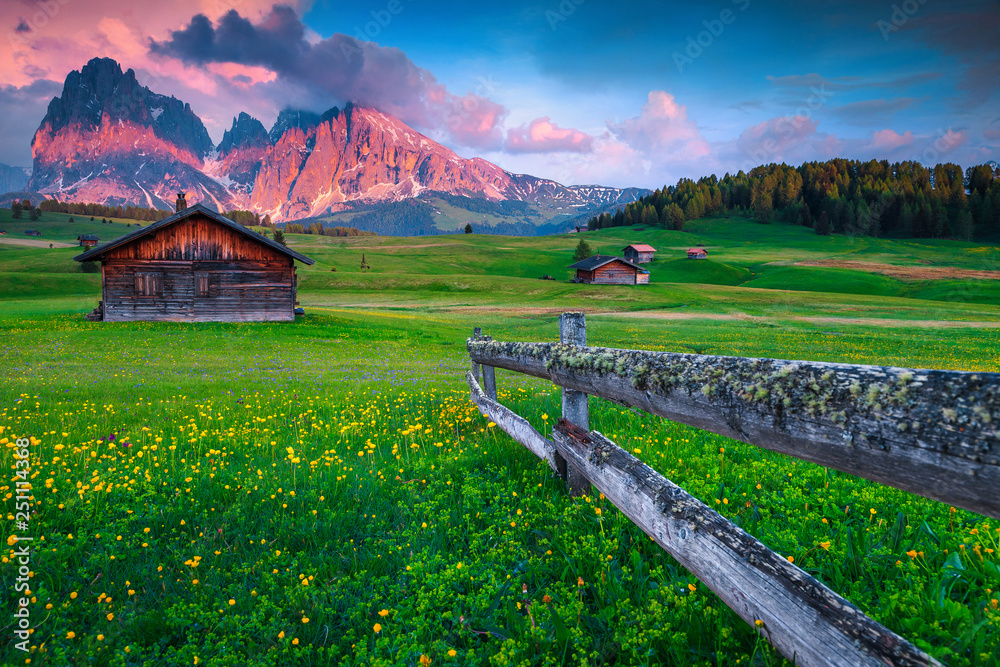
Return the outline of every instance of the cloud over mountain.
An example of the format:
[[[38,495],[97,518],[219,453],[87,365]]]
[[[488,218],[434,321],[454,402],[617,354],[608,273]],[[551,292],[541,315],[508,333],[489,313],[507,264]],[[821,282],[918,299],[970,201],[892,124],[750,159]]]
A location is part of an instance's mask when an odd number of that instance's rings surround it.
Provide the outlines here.
[[[509,130],[505,144],[505,149],[510,152],[564,152],[587,153],[592,152],[594,137],[578,130],[558,127],[547,116],[536,119],[525,125]]]
[[[427,70],[419,67],[399,48],[381,46],[339,32],[317,42],[308,41],[306,27],[292,7],[276,5],[256,24],[232,9],[214,23],[202,14],[195,15],[186,27],[170,32],[169,39],[151,42],[151,52],[189,64],[203,66],[225,63],[268,68],[284,80],[314,92],[327,101],[353,102],[378,108],[418,127],[445,130],[456,143],[479,149],[499,148],[502,140],[502,123],[507,113],[503,106],[482,95],[470,92],[463,95],[453,94]]]

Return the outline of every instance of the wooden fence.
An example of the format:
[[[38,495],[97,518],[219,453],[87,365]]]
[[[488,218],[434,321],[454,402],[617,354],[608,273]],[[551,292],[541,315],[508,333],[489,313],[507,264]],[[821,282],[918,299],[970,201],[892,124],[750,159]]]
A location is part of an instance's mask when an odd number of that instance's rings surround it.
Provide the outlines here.
[[[974,373],[698,355],[587,347],[584,314],[567,312],[560,317],[560,344],[494,342],[477,328],[467,344],[473,368],[467,375],[473,401],[481,412],[565,478],[569,493],[583,494],[591,484],[790,660],[799,665],[936,665],[940,663],[873,620],[837,594],[596,431],[589,431],[588,395],[595,395],[677,421],[998,518],[1000,507],[1000,373]],[[546,378],[562,388],[562,414],[549,441],[521,417],[497,402],[495,367]],[[478,382],[480,368],[485,392]]]

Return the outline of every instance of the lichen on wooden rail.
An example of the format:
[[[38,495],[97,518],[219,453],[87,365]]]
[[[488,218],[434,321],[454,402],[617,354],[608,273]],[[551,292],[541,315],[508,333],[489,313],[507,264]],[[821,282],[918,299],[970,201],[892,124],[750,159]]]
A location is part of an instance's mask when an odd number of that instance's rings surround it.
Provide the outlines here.
[[[684,354],[551,344],[468,340],[468,350],[473,361],[545,378],[560,386],[640,408],[651,413],[955,505],[1000,519],[1000,397],[1000,374],[911,369],[829,363]]]

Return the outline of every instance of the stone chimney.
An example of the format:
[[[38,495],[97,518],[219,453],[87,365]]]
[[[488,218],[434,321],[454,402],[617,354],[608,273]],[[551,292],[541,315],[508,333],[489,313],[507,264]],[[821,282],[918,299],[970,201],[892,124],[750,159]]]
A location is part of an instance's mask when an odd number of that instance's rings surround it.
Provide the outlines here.
[[[179,192],[177,196],[176,207],[176,212],[179,212],[187,208],[186,195],[187,194],[183,192]]]

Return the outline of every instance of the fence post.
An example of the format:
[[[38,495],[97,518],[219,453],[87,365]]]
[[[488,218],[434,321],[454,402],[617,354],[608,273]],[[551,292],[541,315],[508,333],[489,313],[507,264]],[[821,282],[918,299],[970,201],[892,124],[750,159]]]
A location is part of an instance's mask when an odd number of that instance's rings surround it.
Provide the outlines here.
[[[583,392],[562,388],[562,417],[588,432],[589,430],[589,396]],[[585,313],[580,312],[570,312],[561,314],[559,319],[560,343],[570,345],[585,346],[587,342]],[[575,497],[584,495],[590,490],[590,482],[577,467],[568,464],[560,454],[556,453],[555,457],[558,471],[565,481],[568,492]]]
[[[472,360],[471,367],[471,371],[475,380],[478,382],[480,381],[480,365],[476,362]],[[477,340],[481,338],[482,332],[481,327],[474,327],[473,336],[473,340]]]
[[[497,393],[495,377],[495,370],[493,366],[482,365],[483,388],[486,395],[493,400],[497,400]],[[472,372],[476,380],[479,381],[479,373],[480,365],[474,362],[472,364]],[[474,327],[473,338],[477,340],[483,338],[481,327]]]

